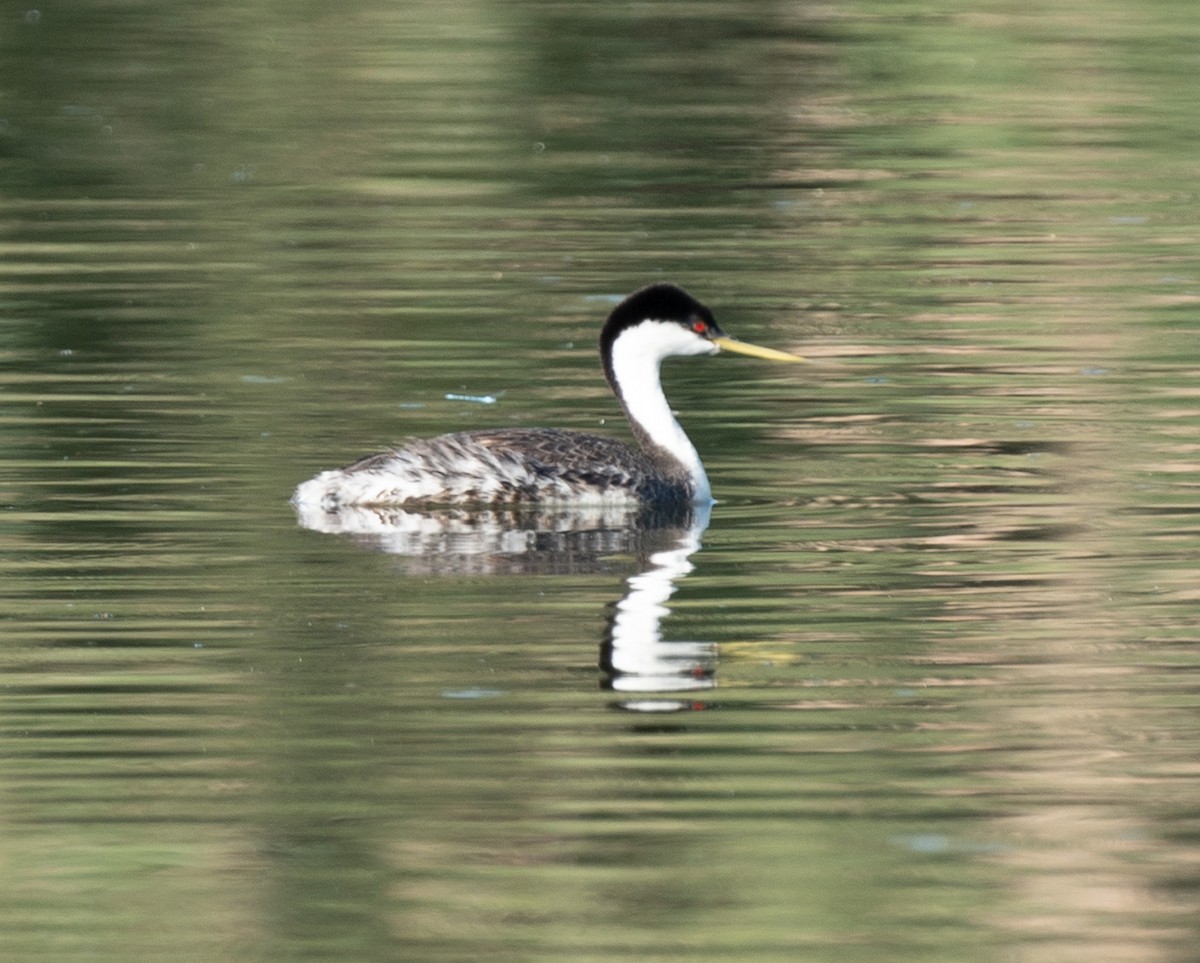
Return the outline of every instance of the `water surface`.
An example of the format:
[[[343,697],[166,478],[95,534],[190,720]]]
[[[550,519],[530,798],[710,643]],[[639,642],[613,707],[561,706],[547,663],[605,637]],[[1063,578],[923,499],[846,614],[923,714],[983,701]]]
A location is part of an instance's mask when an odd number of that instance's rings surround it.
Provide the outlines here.
[[[76,3],[68,10],[11,10],[0,34],[0,576],[4,584],[0,647],[0,939],[11,959],[711,960],[1190,960],[1197,938],[1198,401],[1195,20],[1172,4],[1064,3],[1046,11],[920,3],[804,5],[387,4],[364,0],[325,10]],[[286,502],[298,480],[408,436],[515,423],[624,432],[598,371],[594,337],[614,298],[660,277],[687,285],[735,336],[811,356],[804,368],[724,356],[670,364],[666,387],[707,464],[718,502],[710,516],[644,526],[593,518],[425,518],[401,539],[305,531]]]

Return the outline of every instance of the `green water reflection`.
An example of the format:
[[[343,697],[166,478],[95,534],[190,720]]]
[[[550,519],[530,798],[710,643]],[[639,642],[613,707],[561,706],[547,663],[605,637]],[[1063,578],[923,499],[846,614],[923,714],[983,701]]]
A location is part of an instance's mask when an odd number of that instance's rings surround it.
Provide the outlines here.
[[[1198,24],[1186,5],[1065,2],[1041,11],[1007,3],[561,4],[119,5],[9,10],[0,29],[0,820],[0,954],[15,959],[294,959],[1189,960],[1196,944],[1198,488],[1195,49]],[[814,357],[801,373],[728,357],[670,366],[667,389],[707,464],[719,502],[699,545],[672,569],[663,643],[694,646],[696,686],[642,703],[614,683],[610,643],[621,602],[664,545],[613,534],[534,539],[544,553],[401,553],[298,528],[285,499],[299,479],[406,436],[513,423],[624,431],[599,374],[592,344],[613,297],[661,276],[693,288],[733,334]]]

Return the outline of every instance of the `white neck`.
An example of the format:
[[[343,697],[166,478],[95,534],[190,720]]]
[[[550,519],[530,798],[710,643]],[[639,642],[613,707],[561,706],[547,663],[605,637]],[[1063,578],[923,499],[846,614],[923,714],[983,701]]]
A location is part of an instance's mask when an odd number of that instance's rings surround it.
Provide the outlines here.
[[[650,444],[666,452],[685,468],[695,488],[694,501],[711,502],[711,489],[699,455],[672,412],[661,387],[660,365],[663,358],[677,355],[717,353],[717,346],[696,337],[678,325],[648,321],[627,329],[619,335],[612,345],[611,366],[615,390],[631,422],[642,431]]]

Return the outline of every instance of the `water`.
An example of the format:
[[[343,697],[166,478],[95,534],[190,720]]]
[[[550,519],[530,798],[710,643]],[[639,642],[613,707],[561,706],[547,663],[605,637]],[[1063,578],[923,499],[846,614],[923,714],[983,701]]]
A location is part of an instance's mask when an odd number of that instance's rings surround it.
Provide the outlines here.
[[[1198,399],[1195,18],[1176,4],[1065,3],[1043,12],[1003,3],[797,5],[389,4],[366,0],[329,8],[78,4],[5,13],[0,62],[0,627],[0,942],[8,959],[662,960],[1188,960],[1197,941]],[[666,386],[706,462],[718,501],[709,519],[424,518],[409,535],[349,537],[302,530],[285,501],[298,480],[406,436],[513,423],[624,431],[596,370],[594,335],[616,296],[663,276],[685,284],[735,336],[811,356],[805,368],[724,356],[671,364]]]

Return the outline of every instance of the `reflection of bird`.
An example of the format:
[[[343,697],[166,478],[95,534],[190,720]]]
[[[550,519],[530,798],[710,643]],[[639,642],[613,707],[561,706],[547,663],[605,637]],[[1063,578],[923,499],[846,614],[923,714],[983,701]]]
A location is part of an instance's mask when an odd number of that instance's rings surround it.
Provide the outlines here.
[[[625,504],[711,502],[711,488],[698,454],[671,411],[661,388],[659,368],[663,359],[674,356],[715,354],[721,349],[772,360],[801,361],[797,356],[736,341],[723,334],[709,310],[676,285],[658,282],[633,293],[614,308],[600,335],[600,351],[604,374],[625,412],[640,448],[603,436],[559,429],[515,428],[463,432],[412,442],[403,448],[369,456],[341,469],[322,472],[296,489],[292,502],[300,510],[334,512],[343,506],[393,506],[411,503],[470,504],[603,502]]]

